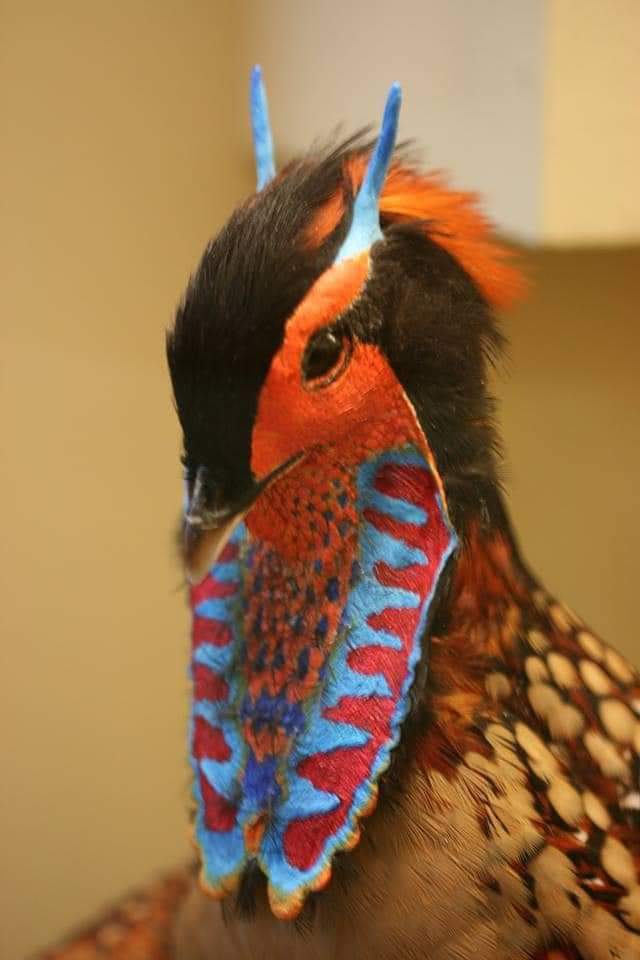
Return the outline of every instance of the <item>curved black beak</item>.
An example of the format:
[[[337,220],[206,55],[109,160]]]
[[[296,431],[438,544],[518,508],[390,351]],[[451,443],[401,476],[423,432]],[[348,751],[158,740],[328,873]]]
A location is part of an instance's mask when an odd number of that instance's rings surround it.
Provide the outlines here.
[[[218,559],[236,525],[240,522],[260,491],[255,484],[237,501],[225,504],[220,502],[220,495],[216,486],[211,480],[208,469],[201,465],[197,471],[189,496],[183,522],[183,549],[187,578],[193,584],[198,583]]]

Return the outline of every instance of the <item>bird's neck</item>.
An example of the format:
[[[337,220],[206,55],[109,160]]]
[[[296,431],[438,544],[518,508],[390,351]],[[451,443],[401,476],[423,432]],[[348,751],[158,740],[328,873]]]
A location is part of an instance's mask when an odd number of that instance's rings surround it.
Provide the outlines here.
[[[424,631],[444,567],[456,544],[436,473],[412,437],[400,438],[396,445],[381,452],[353,444],[309,458],[262,496],[219,562],[191,595],[194,613],[192,758],[195,777],[196,833],[203,857],[205,882],[218,893],[237,885],[247,864],[256,860],[268,878],[272,908],[282,916],[296,915],[307,893],[327,883],[333,854],[358,842],[358,820],[375,806],[378,779],[387,766],[409,707],[409,693],[421,655]]]
[[[427,685],[416,712],[417,755],[423,769],[452,778],[468,752],[487,750],[476,718],[490,715],[508,705],[516,716],[520,707],[517,690],[512,684],[512,677],[525,676],[525,658],[532,652],[522,640],[526,633],[526,625],[534,625],[544,617],[539,608],[553,603],[522,560],[504,502],[494,486],[486,486],[482,511],[468,514],[464,539],[457,553],[446,597],[442,598],[430,631],[429,671]]]

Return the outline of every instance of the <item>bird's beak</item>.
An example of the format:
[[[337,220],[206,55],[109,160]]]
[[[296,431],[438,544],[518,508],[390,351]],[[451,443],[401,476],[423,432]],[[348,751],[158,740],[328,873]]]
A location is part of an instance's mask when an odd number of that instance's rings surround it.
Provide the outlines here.
[[[302,459],[302,455],[291,458],[263,479],[253,483],[249,489],[232,504],[222,506],[217,504],[213,510],[208,502],[210,495],[207,480],[207,470],[202,467],[198,469],[192,491],[187,503],[183,523],[183,552],[187,579],[193,585],[198,584],[217,561],[236,527],[244,518],[259,495],[279,477],[292,468]]]
[[[186,572],[188,581],[193,585],[199,583],[204,577],[210,568],[217,562],[235,527],[242,520],[244,513],[221,513],[217,520],[213,520],[211,515],[207,517],[206,521],[202,520],[196,515],[187,515],[184,520],[183,539],[183,548]]]
[[[211,502],[213,498],[206,467],[200,467],[197,471],[192,491],[187,499],[183,523],[183,552],[187,577],[191,584],[198,584],[210,569],[218,560],[234,529],[242,519],[258,492],[253,487],[242,500],[231,504],[221,504],[217,498],[215,503]]]

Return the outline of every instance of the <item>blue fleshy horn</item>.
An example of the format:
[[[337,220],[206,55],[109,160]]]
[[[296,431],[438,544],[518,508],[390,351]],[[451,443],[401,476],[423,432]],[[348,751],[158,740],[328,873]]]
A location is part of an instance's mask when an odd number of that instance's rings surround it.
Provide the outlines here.
[[[354,202],[352,221],[347,235],[336,257],[336,263],[356,256],[369,248],[383,236],[380,225],[379,200],[395,145],[402,95],[401,86],[395,82],[390,89],[385,106],[380,134],[368,165],[364,179]]]
[[[257,174],[257,190],[260,191],[275,175],[275,167],[272,138],[269,118],[267,98],[263,80],[261,67],[257,65],[252,69],[250,88],[250,108],[253,140]]]

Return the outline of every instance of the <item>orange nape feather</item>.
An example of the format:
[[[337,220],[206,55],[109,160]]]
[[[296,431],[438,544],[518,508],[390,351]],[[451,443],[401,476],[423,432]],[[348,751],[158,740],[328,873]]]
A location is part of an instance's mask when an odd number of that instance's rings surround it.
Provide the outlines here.
[[[381,216],[393,222],[418,222],[423,224],[425,232],[457,260],[471,277],[485,299],[495,308],[502,309],[509,307],[523,296],[526,287],[523,274],[513,262],[513,251],[494,239],[490,223],[479,208],[477,194],[448,190],[441,174],[433,173],[423,174],[396,162],[391,168],[386,178],[380,200]],[[348,159],[346,172],[355,195],[364,176],[369,157],[367,153],[360,153]],[[336,201],[333,197],[328,206],[330,210],[322,217],[318,216],[317,223],[324,226],[332,223],[336,208]]]
[[[305,231],[304,244],[312,249],[320,247],[341,221],[345,212],[345,199],[343,189],[338,189],[332,195],[316,212]]]

